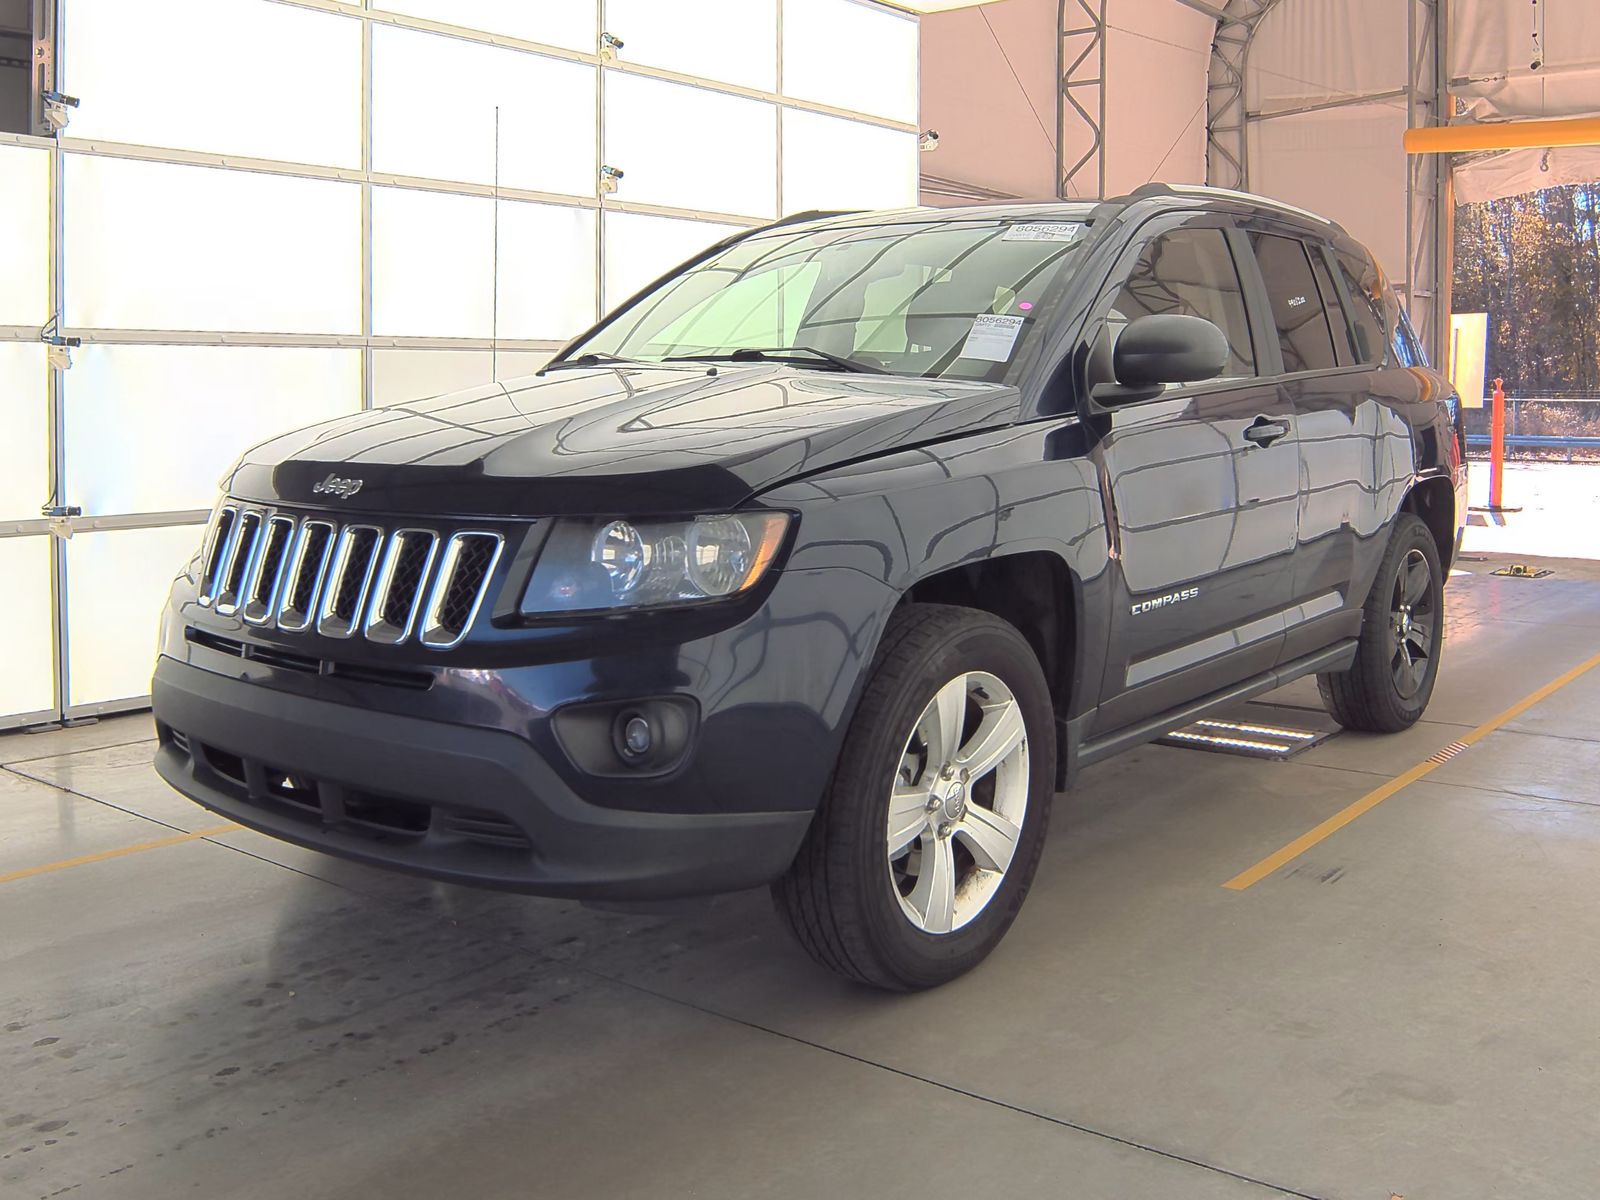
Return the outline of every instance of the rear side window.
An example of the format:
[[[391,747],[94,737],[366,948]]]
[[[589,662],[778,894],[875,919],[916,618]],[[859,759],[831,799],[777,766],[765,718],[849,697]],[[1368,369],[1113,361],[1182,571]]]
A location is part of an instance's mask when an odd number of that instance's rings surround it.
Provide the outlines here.
[[[1402,365],[1408,367],[1424,367],[1428,365],[1425,353],[1405,311],[1400,309],[1394,331],[1393,348],[1397,358]]]
[[[1277,333],[1286,373],[1331,369],[1338,365],[1328,314],[1305,245],[1296,238],[1263,233],[1251,233],[1250,238],[1267,290],[1273,323]]]
[[[1146,245],[1113,302],[1109,318],[1113,323],[1125,323],[1147,315],[1188,315],[1208,319],[1222,331],[1229,345],[1229,359],[1222,376],[1234,378],[1255,376],[1256,365],[1239,275],[1224,233],[1219,229],[1179,229],[1156,237]]]
[[[1384,365],[1389,337],[1382,275],[1369,259],[1336,250],[1335,258],[1346,293],[1350,341],[1358,361],[1375,367]]]

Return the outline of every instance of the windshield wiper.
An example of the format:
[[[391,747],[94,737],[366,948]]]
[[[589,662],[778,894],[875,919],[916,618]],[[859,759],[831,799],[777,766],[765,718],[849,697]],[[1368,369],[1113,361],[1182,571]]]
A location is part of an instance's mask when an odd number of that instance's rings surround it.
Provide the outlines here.
[[[573,357],[549,363],[541,369],[540,374],[552,369],[575,366],[584,367],[598,366],[621,363],[626,364],[637,364],[637,361],[603,352],[587,352]]]
[[[889,374],[886,368],[841,356],[810,346],[796,346],[763,348],[745,347],[725,352],[669,357],[661,361],[668,362],[790,362],[811,366],[826,366],[837,370],[858,373]],[[800,355],[812,355],[817,361],[796,357]]]

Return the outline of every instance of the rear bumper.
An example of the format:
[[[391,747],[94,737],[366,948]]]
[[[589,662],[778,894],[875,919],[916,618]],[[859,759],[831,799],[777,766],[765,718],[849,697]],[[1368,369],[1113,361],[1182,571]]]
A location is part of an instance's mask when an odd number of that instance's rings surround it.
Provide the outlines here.
[[[788,867],[811,820],[812,812],[674,813],[625,810],[588,804],[571,790],[527,741],[503,730],[476,728],[363,709],[276,691],[162,656],[153,680],[153,704],[160,734],[156,769],[170,785],[205,807],[250,828],[290,842],[361,862],[456,883],[562,897],[616,900],[665,899],[743,889],[770,882]]]

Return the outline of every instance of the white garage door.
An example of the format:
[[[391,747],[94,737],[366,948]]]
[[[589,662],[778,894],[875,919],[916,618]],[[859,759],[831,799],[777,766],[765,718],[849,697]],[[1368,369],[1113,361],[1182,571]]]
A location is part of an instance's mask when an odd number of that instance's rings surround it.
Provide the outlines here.
[[[192,553],[219,477],[239,450],[275,432],[344,412],[527,373],[606,308],[728,231],[808,208],[897,206],[916,202],[917,36],[915,17],[861,0],[60,0],[58,89],[81,100],[59,140],[0,133],[0,508],[0,726],[135,707],[147,692],[157,612],[168,582]],[[40,334],[79,339],[69,369],[52,369]],[[623,172],[616,192],[602,189],[604,167]],[[614,39],[623,43],[610,62],[599,51]]]

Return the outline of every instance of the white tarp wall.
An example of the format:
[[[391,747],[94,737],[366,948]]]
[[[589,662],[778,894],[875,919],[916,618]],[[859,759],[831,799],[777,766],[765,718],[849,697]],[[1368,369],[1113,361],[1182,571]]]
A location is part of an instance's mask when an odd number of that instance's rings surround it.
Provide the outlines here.
[[[156,617],[168,582],[192,551],[219,475],[245,445],[297,424],[534,370],[552,349],[651,278],[729,231],[802,209],[913,204],[917,191],[918,33],[916,17],[862,0],[366,0],[61,0],[60,89],[82,99],[61,141],[0,133],[0,140],[0,655],[0,726],[124,706],[147,692]],[[52,319],[59,334],[83,339],[69,371],[51,372],[39,336]],[[52,499],[83,511],[53,534],[39,515]],[[625,172],[613,196],[598,187],[602,163]],[[600,62],[603,31],[625,43],[616,63]]]
[[[1260,22],[1246,62],[1245,103],[1251,117],[1248,129],[1248,188],[1308,208],[1337,220],[1372,249],[1391,278],[1403,284],[1406,271],[1406,187],[1408,163],[1401,143],[1409,121],[1404,93],[1408,81],[1406,4],[1395,0],[1282,0]],[[1376,94],[1386,98],[1301,113],[1294,110]]]
[[[1002,0],[993,4],[933,14],[923,18],[922,124],[940,133],[939,148],[922,159],[924,203],[948,205],[990,199],[1091,198],[1103,194],[1122,194],[1150,181],[1199,183],[1205,181],[1206,81],[1215,21],[1176,0]],[[1057,73],[1071,70],[1074,95],[1091,114],[1087,121],[1061,99]],[[1105,72],[1100,71],[1100,43],[1104,42]],[[1071,69],[1083,51],[1088,54],[1076,71]]]
[[[1452,48],[1452,91],[1465,102],[1468,117],[1481,121],[1600,116],[1600,9],[1590,0],[1545,0],[1539,5],[1541,24],[1535,71],[1534,12],[1531,3],[1483,0],[1455,0]],[[1476,202],[1559,185],[1600,181],[1600,146],[1492,152],[1458,160],[1454,171],[1456,198],[1462,202]]]

